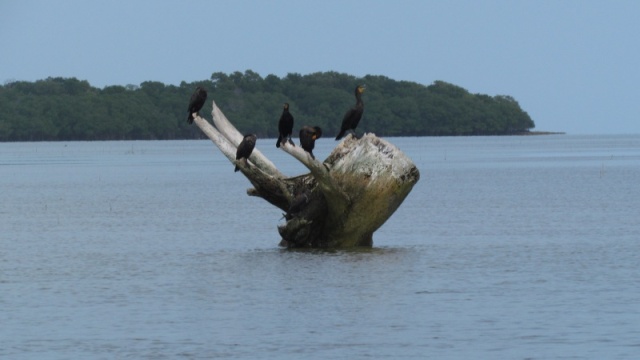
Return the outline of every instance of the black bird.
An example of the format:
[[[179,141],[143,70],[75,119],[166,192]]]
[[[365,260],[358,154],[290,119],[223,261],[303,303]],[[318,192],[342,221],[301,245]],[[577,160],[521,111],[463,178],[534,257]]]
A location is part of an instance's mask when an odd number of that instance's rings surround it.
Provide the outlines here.
[[[206,100],[207,96],[207,92],[202,87],[198,86],[195,90],[190,99],[188,110],[188,118],[187,120],[189,124],[192,124],[194,120],[193,113],[198,113],[203,106]]]
[[[315,144],[315,140],[321,137],[322,133],[321,127],[314,126],[316,127],[304,126],[300,131],[299,135],[301,147],[310,154],[313,159],[316,159],[312,152],[314,148]]]
[[[286,142],[288,138],[288,140],[291,145],[295,146],[291,139],[291,135],[293,130],[294,119],[292,115],[289,111],[289,104],[284,102],[283,111],[278,124],[279,136],[276,145],[277,148],[279,148],[282,142]]]
[[[239,160],[243,158],[247,160],[251,154],[255,146],[257,137],[255,134],[246,134],[240,144],[238,145],[236,153],[236,160]],[[234,172],[239,171],[239,168],[236,164]]]
[[[364,105],[361,98],[361,94],[364,92],[365,88],[363,85],[358,85],[355,89],[356,102],[355,106],[348,110],[345,114],[342,121],[340,133],[334,139],[338,140],[342,138],[347,131],[353,131],[355,137],[355,130],[362,116],[364,108]]]
[[[297,195],[293,200],[287,212],[284,216],[286,220],[290,220],[295,217],[295,215],[301,212],[309,204],[311,197],[311,192],[307,189],[305,189]]]

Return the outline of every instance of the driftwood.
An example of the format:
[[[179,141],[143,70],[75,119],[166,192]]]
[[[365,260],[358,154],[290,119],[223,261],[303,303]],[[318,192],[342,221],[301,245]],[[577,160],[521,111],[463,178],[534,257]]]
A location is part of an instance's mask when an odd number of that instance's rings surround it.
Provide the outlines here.
[[[372,246],[372,235],[397,209],[419,179],[419,171],[411,160],[394,145],[371,134],[365,134],[360,140],[350,135],[340,142],[324,162],[314,159],[300,147],[283,143],[280,148],[305,165],[311,173],[293,177],[286,177],[256,148],[247,162],[235,160],[236,149],[243,137],[213,102],[213,126],[202,117],[196,116],[194,122],[215,144],[231,163],[235,164],[254,187],[248,190],[248,195],[260,197],[287,213],[284,224],[277,227],[282,238],[281,245],[289,247],[339,247]],[[295,212],[290,208],[295,201]]]

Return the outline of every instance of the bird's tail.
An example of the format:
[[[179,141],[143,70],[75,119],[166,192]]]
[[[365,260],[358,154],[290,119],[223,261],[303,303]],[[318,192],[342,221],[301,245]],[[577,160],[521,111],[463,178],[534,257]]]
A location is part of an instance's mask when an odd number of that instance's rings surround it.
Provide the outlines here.
[[[335,140],[339,140],[344,136],[345,130],[341,130],[337,136],[336,136]]]
[[[239,168],[236,164],[234,171],[234,172],[238,172],[239,170]]]
[[[189,113],[188,116],[187,120],[188,124],[192,124],[194,120],[193,114],[191,113]]]
[[[282,136],[280,135],[277,140],[276,145],[277,148],[281,147],[280,146],[280,144],[282,140]]]

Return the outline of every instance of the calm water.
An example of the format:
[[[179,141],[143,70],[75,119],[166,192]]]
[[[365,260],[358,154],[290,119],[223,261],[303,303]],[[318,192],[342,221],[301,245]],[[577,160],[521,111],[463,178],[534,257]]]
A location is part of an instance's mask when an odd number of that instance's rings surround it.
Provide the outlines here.
[[[210,141],[19,143],[0,143],[0,358],[13,359],[237,359],[422,358],[445,359],[633,359],[640,355],[640,136],[540,136],[520,137],[390,138],[415,161],[423,176],[399,211],[374,235],[374,249],[347,251],[290,251],[277,248],[280,211],[264,201],[244,194],[250,183],[231,166]],[[258,147],[288,175],[304,173],[304,169],[269,140],[258,141]],[[327,156],[336,142],[322,138],[315,152],[320,158]]]

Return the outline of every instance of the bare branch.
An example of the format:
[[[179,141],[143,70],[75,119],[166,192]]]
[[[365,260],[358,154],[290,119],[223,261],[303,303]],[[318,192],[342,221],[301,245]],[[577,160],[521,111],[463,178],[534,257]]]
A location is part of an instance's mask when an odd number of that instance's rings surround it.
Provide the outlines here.
[[[205,119],[196,114],[194,117],[194,123],[202,130],[204,134],[212,140],[212,141],[229,160],[233,164],[235,161],[236,151],[237,145],[234,145],[214,127]]]
[[[212,101],[212,113],[213,123],[218,130],[227,140],[237,148],[243,138],[243,136],[229,121],[221,110],[216,105],[215,101]],[[266,173],[279,178],[283,178],[285,177],[269,159],[265,156],[255,147],[249,159],[259,168]],[[234,161],[235,159],[235,153],[234,155]]]
[[[310,170],[320,186],[323,193],[336,201],[329,202],[335,206],[344,207],[349,200],[347,194],[342,191],[341,188],[334,183],[330,175],[328,165],[322,163],[317,160],[312,158],[310,154],[299,147],[292,146],[287,143],[283,143],[280,148],[298,160]]]

